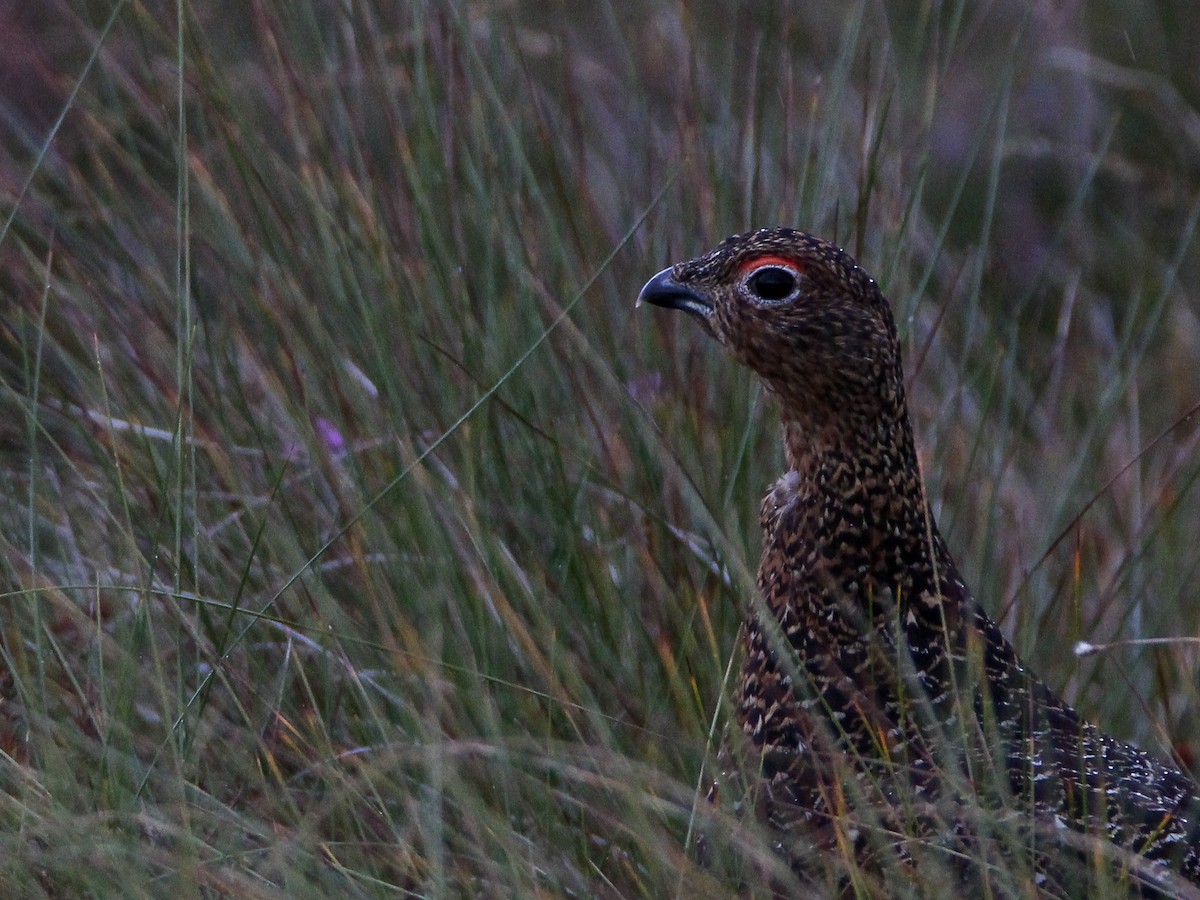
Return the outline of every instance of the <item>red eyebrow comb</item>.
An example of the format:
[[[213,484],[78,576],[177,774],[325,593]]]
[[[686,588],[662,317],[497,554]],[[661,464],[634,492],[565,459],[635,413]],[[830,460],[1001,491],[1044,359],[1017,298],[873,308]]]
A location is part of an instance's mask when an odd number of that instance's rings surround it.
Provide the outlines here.
[[[767,254],[747,258],[739,264],[738,271],[743,272],[751,268],[756,268],[766,265],[775,265],[801,272],[806,268],[793,258],[776,255]]]

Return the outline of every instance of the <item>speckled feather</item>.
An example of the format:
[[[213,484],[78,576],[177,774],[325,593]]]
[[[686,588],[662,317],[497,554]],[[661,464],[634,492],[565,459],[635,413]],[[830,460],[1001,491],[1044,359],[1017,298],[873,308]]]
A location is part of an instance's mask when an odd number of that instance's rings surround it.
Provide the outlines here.
[[[1098,836],[1200,884],[1200,790],[1189,777],[1085,722],[1028,669],[964,585],[937,528],[925,496],[907,409],[899,345],[890,307],[875,283],[845,251],[793,229],[768,229],[729,238],[708,255],[666,269],[647,284],[639,299],[688,311],[738,360],[758,373],[781,404],[788,469],[762,502],[763,553],[757,579],[763,603],[748,603],[737,711],[742,729],[760,754],[768,817],[780,827],[827,825],[846,809],[844,770],[856,771],[867,795],[887,806],[896,793],[877,772],[903,772],[913,795],[935,801],[946,796],[946,763],[960,770],[954,791],[969,783],[982,793],[999,781],[999,803],[1032,812],[1049,833],[1065,828]]]

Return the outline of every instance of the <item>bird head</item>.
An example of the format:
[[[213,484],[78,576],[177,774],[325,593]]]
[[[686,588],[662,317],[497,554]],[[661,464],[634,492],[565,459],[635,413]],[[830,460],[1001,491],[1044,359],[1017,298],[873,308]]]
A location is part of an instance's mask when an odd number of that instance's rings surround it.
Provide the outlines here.
[[[849,417],[871,419],[887,411],[903,411],[902,377],[896,331],[891,311],[875,283],[848,254],[832,244],[790,228],[772,228],[733,236],[704,256],[669,267],[651,278],[637,300],[689,313],[738,360],[753,369],[784,402],[786,416],[812,426],[825,427]]]

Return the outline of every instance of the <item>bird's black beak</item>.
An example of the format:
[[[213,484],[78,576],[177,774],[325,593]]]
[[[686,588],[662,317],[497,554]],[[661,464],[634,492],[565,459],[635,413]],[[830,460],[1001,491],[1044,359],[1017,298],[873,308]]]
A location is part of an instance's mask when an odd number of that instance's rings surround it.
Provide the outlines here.
[[[682,310],[698,317],[706,324],[713,311],[713,306],[708,299],[675,281],[672,268],[667,268],[657,274],[647,282],[639,294],[636,305],[640,306],[643,302],[671,309]]]

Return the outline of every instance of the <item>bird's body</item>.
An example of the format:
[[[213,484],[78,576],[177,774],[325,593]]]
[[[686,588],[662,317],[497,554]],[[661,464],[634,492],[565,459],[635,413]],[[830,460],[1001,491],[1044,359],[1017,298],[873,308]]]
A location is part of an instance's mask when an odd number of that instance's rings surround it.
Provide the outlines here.
[[[1045,831],[1105,838],[1111,846],[1200,885],[1200,788],[1184,774],[1088,725],[1028,669],[961,580],[932,515],[924,491],[905,399],[902,367],[894,320],[879,289],[848,255],[832,245],[792,229],[769,229],[731,238],[707,255],[663,271],[647,284],[639,299],[689,312],[740,361],[756,371],[781,403],[788,469],[762,503],[763,553],[757,579],[761,597],[748,605],[737,707],[742,730],[761,756],[767,815],[777,824],[836,825],[856,796],[881,802],[885,824],[905,802],[904,817],[970,792],[1027,815]]]

